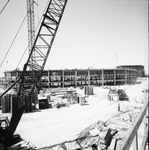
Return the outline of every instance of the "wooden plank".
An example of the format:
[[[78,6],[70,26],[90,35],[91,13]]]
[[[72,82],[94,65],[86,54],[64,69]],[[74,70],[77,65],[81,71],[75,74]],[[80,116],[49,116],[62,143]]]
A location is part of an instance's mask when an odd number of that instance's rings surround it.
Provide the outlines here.
[[[136,119],[134,123],[131,128],[130,128],[126,134],[126,135],[117,146],[117,148],[115,149],[120,150],[128,150],[130,147],[135,136],[136,135],[140,125],[142,123],[142,119],[143,120],[145,115],[148,108],[148,98],[146,97],[144,106],[143,107],[139,115]]]

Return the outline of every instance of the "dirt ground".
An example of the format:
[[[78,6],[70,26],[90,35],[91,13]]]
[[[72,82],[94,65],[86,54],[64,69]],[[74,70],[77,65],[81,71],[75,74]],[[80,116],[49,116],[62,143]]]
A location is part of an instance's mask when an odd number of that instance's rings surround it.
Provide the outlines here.
[[[122,110],[126,110],[132,106],[143,106],[142,101],[143,103],[144,97],[144,89],[148,89],[148,80],[144,79],[141,84],[129,85],[120,86],[126,89],[126,93],[129,97],[129,101],[108,101],[107,95],[109,90],[101,87],[94,87],[94,95],[90,95],[90,96],[86,98],[87,103],[86,105],[74,104],[68,107],[56,108],[52,108],[41,110],[37,112],[31,113],[27,113],[23,114],[23,115],[15,133],[20,134],[23,139],[30,142],[30,143],[38,148],[44,147],[52,145],[66,141],[76,139],[79,134],[82,131],[87,127],[99,120],[106,121],[111,118],[118,113],[118,103],[120,103],[120,107]],[[77,88],[77,93],[84,93],[84,90]]]

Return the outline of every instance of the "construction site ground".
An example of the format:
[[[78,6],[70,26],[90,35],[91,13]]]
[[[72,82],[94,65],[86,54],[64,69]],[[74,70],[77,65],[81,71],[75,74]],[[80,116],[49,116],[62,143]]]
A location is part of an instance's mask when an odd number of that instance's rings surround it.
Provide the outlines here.
[[[76,139],[81,132],[86,128],[91,125],[100,120],[102,121],[106,121],[111,118],[118,114],[119,114],[118,108],[118,104],[120,104],[120,110],[123,111],[136,107],[143,107],[144,95],[145,90],[148,89],[148,79],[142,79],[142,81],[140,84],[130,85],[126,85],[120,86],[126,88],[126,93],[129,98],[129,101],[109,101],[107,96],[109,89],[101,87],[94,87],[94,94],[86,98],[86,104],[80,105],[79,103],[71,105],[68,107],[54,108],[44,109],[36,112],[28,113],[24,113],[18,126],[15,133],[20,135],[24,140],[29,142],[33,147],[40,148],[60,143],[71,140]],[[76,88],[77,93],[84,94],[84,89]],[[139,140],[141,140],[143,135],[142,136],[142,132],[139,136]],[[14,145],[13,147],[9,149],[15,149]],[[4,114],[6,115],[11,116],[11,114]],[[55,98],[54,96],[51,98]],[[20,146],[21,148],[21,143]]]

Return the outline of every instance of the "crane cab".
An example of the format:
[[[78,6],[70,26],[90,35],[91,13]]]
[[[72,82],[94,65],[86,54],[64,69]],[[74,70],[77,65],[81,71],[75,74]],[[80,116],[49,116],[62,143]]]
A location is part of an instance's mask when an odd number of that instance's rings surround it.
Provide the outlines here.
[[[9,125],[9,121],[7,116],[2,116],[4,117],[0,117],[0,129],[2,130],[6,130],[7,129]]]

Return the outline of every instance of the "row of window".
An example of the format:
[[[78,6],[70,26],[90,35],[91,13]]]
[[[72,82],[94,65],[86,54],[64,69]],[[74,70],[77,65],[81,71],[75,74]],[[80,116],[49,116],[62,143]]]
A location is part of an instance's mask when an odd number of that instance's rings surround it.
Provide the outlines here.
[[[76,81],[74,80],[80,81],[85,80],[85,81],[89,79],[88,76],[76,76],[78,77],[72,76],[64,76],[64,78],[61,77],[63,76],[53,76],[49,78],[49,81],[64,81],[62,80],[67,81]],[[129,76],[121,75],[116,75],[115,77],[116,81],[118,79],[132,78],[135,76],[127,75]],[[104,75],[104,80],[114,80],[114,75]],[[90,76],[90,80],[102,80],[102,76]],[[46,79],[42,79],[41,81],[48,81],[48,76]]]

